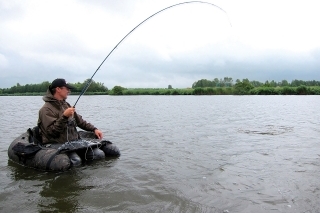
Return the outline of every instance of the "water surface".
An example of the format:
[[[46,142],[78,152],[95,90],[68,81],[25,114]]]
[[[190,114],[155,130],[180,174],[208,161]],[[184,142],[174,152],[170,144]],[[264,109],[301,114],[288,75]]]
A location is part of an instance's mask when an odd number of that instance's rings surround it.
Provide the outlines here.
[[[319,96],[82,96],[77,105],[77,112],[104,132],[104,138],[110,140],[120,148],[122,156],[118,158],[86,163],[82,166],[63,173],[44,172],[22,167],[8,160],[7,149],[11,141],[27,129],[36,125],[38,109],[43,105],[42,97],[0,97],[0,132],[1,136],[0,145],[0,212],[73,212],[231,212],[320,212],[320,188],[319,184],[320,168],[319,117],[318,108],[320,101]],[[71,95],[68,100],[72,105],[77,97]]]

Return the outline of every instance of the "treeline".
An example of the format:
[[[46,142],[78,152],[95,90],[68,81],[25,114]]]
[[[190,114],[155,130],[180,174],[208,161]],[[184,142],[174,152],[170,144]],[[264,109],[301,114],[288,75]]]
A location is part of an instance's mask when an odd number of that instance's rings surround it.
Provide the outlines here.
[[[225,77],[222,79],[215,78],[214,80],[201,79],[193,83],[192,88],[184,89],[173,89],[171,85],[168,86],[168,89],[156,89],[146,88],[144,89],[140,88],[130,89],[124,88],[120,86],[116,86],[108,93],[111,95],[320,95],[320,82],[314,80],[312,81],[294,80],[290,83],[285,80],[280,81],[282,82],[268,81],[262,83],[258,81],[251,81],[247,79],[241,80],[237,79],[234,83],[232,78],[228,77]]]
[[[251,81],[247,79],[240,80],[238,79],[234,82],[232,78],[228,77],[221,79],[216,78],[213,80],[202,79],[193,83],[192,88],[180,89],[175,89],[170,85],[166,88],[136,88],[130,89],[119,86],[115,86],[111,91],[101,83],[93,81],[90,85],[85,94],[88,95],[320,95],[320,82],[315,80],[311,81],[294,80],[290,82],[283,80],[281,82],[269,81],[263,83],[256,81]],[[18,83],[18,84],[10,88],[0,89],[0,95],[43,95],[46,91],[50,84],[48,81],[38,84],[27,84],[23,86]],[[75,89],[72,90],[72,94],[79,95],[90,79],[86,79],[83,83],[79,83],[71,84]]]
[[[168,89],[164,88],[125,88],[120,86],[116,86],[111,90],[109,91],[109,95],[193,95],[194,93],[194,89],[191,88],[187,89],[174,89],[169,86]]]
[[[298,87],[254,87],[250,84],[251,85],[246,85],[246,83],[240,82],[242,83],[236,84],[232,87],[203,87],[183,89],[176,89],[154,88],[156,89],[150,88],[136,88],[130,89],[119,86],[115,86],[112,90],[109,91],[109,95],[320,95],[320,86],[308,87],[303,85]]]
[[[202,79],[197,81],[193,83],[192,88],[197,88],[202,87],[200,88],[211,87],[231,87],[235,85],[235,84],[243,81],[244,80],[249,82],[252,86],[257,87],[283,87],[287,86],[291,87],[306,86],[310,87],[313,86],[320,86],[320,81],[316,81],[314,80],[310,81],[296,80],[296,79],[289,82],[286,80],[284,80],[277,82],[273,80],[271,81],[267,81],[263,83],[258,81],[250,81],[247,79],[240,80],[238,79],[234,82],[232,78],[230,77],[225,77],[222,79],[215,78],[212,80]]]
[[[233,79],[229,77],[225,77],[222,79],[214,78],[214,80],[212,80],[202,79],[197,81],[192,84],[192,88],[197,88],[214,87],[232,87],[234,84]]]
[[[30,95],[35,94],[35,95],[42,94],[46,92],[50,84],[50,82],[46,81],[39,84],[31,84],[21,85],[18,83],[10,88],[0,89],[0,95],[5,95],[22,94],[26,94]],[[108,92],[108,88],[103,85],[105,84],[97,82],[96,82],[92,80],[92,81],[89,87],[86,92],[86,94],[97,94],[102,93],[106,94]],[[87,79],[82,83],[78,82],[78,83],[71,83],[69,84],[75,88],[72,91],[73,94],[79,94],[88,82],[91,79]]]
[[[198,87],[194,87],[194,95],[230,95],[228,94],[236,95],[320,95],[320,81],[311,81],[293,80],[290,84],[288,81],[284,80],[280,82],[271,81],[267,81],[263,83],[256,81],[250,81],[246,79],[241,80],[237,79],[235,84],[230,84],[233,86],[229,86],[227,83],[225,86],[221,86],[222,84],[219,84],[220,86],[211,87],[207,87],[199,86],[211,81],[204,79],[194,82],[193,86],[197,86]],[[233,83],[232,78],[225,78],[220,80],[221,83],[226,79]],[[210,82],[217,82],[216,79]]]

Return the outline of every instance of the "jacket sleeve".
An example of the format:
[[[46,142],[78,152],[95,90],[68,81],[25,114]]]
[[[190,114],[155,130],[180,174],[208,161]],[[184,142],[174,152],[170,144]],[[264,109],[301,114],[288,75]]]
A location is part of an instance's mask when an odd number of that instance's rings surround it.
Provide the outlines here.
[[[74,117],[78,127],[84,130],[89,131],[95,131],[93,130],[97,129],[94,125],[84,120],[81,115],[80,115],[75,112],[74,115]]]
[[[43,109],[39,111],[39,117],[41,121],[43,130],[43,131],[47,133],[45,134],[49,137],[53,138],[57,138],[61,135],[59,134],[63,134],[67,124],[68,120],[68,118],[60,114],[55,113],[49,108],[43,108]],[[57,118],[58,116],[58,120]]]

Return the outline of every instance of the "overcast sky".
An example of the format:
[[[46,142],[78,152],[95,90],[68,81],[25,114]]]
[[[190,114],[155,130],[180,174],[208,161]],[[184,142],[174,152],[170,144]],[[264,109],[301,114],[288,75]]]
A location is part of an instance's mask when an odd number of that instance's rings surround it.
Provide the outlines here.
[[[263,82],[267,80],[320,80],[320,45],[319,14],[320,2],[316,0],[214,0],[206,0],[217,7],[202,3],[191,3],[173,7],[153,17],[137,28],[121,43],[100,68],[92,80],[103,83],[110,89],[117,85],[129,88],[167,88],[170,84],[175,88],[191,87],[196,80],[231,77],[235,80],[246,78]],[[103,60],[124,36],[146,18],[160,10],[183,1],[171,0],[38,0],[0,0],[0,88],[7,88],[20,83],[21,85],[51,81],[57,78],[63,78],[72,83],[81,82],[91,77]]]

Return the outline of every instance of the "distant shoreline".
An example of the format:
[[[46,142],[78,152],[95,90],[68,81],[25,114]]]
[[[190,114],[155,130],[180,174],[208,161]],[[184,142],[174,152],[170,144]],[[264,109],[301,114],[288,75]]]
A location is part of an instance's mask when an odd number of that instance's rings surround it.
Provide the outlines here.
[[[103,92],[87,92],[83,95],[99,95],[122,96],[147,95],[156,95],[160,96],[167,95],[320,95],[320,86],[305,86],[291,87],[287,86],[283,87],[264,87],[266,86],[258,87],[248,87],[244,84],[237,87],[206,87],[178,89],[152,88],[132,88],[128,89],[119,86],[114,88],[111,90]],[[0,93],[0,96],[41,96],[45,95],[45,92],[28,92],[24,93]],[[81,94],[80,92],[71,92],[70,96],[77,96]]]

